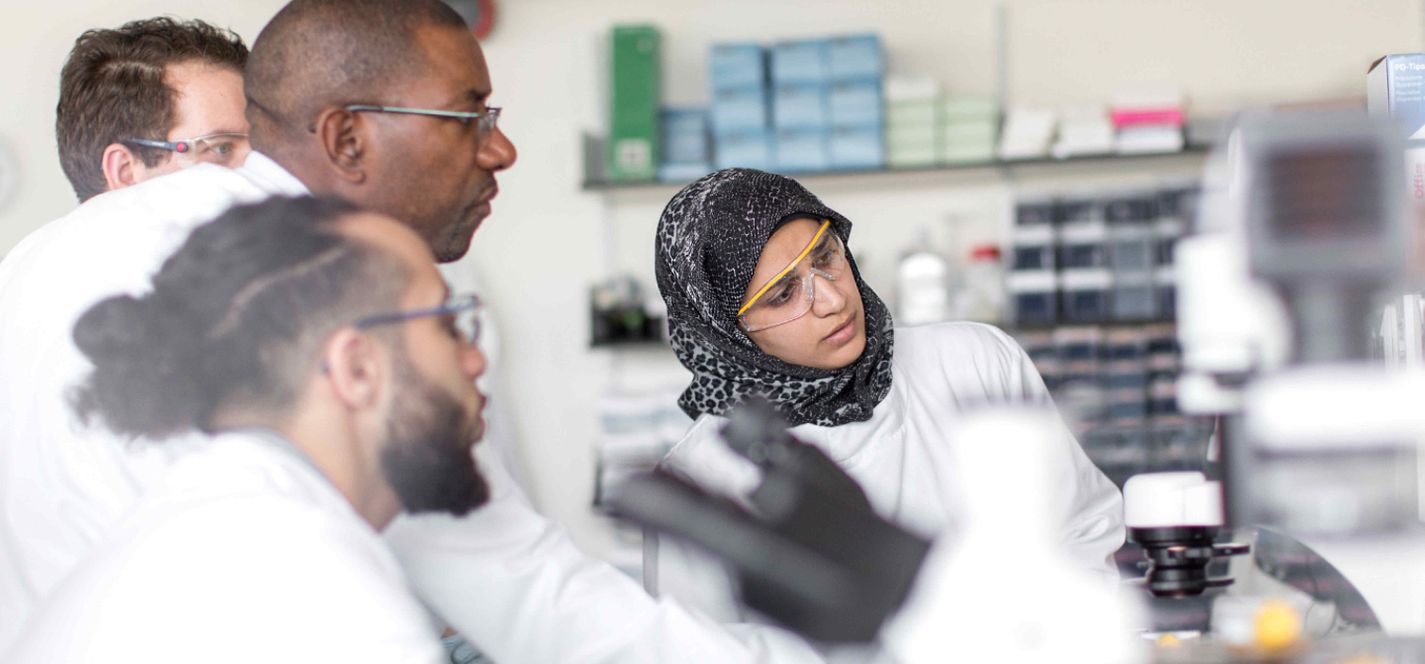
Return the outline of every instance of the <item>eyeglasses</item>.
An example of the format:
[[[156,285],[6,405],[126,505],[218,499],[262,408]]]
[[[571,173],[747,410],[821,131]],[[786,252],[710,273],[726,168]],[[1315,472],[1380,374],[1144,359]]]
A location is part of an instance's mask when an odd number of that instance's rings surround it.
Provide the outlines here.
[[[815,298],[815,276],[831,281],[837,279],[844,271],[847,265],[844,247],[835,232],[828,232],[830,221],[826,220],[821,225],[811,241],[793,261],[761,287],[738,311],[738,323],[745,332],[751,333],[786,324],[803,316],[812,308]]]
[[[343,107],[347,112],[373,112],[429,116],[460,120],[466,127],[473,121],[478,121],[476,125],[478,133],[482,137],[489,135],[495,130],[500,115],[502,111],[502,107],[487,107],[484,111],[474,112],[442,110],[360,104],[354,104]]]
[[[229,167],[237,165],[250,150],[248,134],[239,132],[219,132],[201,136],[173,141],[135,138],[125,139],[125,143],[175,152],[176,158],[192,162],[205,162]]]
[[[477,294],[471,294],[455,296],[438,306],[430,308],[370,315],[357,320],[353,325],[356,329],[366,329],[382,325],[400,323],[423,317],[438,316],[443,317],[450,333],[466,343],[473,345],[478,343],[480,332],[479,314],[483,303]]]

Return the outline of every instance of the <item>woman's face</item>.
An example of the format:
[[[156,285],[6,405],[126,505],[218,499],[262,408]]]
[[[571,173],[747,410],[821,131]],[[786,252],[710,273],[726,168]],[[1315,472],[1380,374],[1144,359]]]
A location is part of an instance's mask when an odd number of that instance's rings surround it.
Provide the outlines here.
[[[813,280],[815,296],[809,311],[790,322],[747,333],[762,351],[788,363],[822,369],[835,369],[847,366],[859,358],[866,346],[865,319],[859,290],[849,268],[841,270],[835,280],[807,271],[808,260],[804,259],[794,271],[800,278]],[[816,235],[821,223],[808,218],[800,218],[785,223],[775,231],[763,249],[743,300],[745,304],[804,251]],[[829,227],[825,233],[835,233]],[[804,297],[799,291],[795,297]]]

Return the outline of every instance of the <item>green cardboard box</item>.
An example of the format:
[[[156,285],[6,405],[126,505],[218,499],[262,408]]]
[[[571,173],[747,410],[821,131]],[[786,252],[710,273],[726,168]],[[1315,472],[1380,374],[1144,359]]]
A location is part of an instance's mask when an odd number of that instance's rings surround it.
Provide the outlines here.
[[[659,148],[659,108],[661,97],[661,36],[656,27],[643,25],[627,25],[613,27],[611,46],[611,106],[608,151],[608,174],[612,180],[653,180],[657,175]]]

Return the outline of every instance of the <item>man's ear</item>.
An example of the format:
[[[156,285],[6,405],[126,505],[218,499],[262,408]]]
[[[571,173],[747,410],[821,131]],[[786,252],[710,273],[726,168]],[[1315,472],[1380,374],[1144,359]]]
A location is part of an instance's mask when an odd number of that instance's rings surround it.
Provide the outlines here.
[[[364,182],[366,178],[364,158],[369,138],[367,134],[374,127],[359,114],[335,107],[326,109],[318,116],[314,128],[327,162],[340,179],[357,184]]]
[[[106,183],[106,191],[111,191],[136,184],[139,176],[138,170],[142,163],[138,156],[127,147],[119,143],[114,143],[106,146],[101,159],[101,167]]]
[[[381,401],[389,375],[388,367],[389,357],[370,335],[351,328],[345,328],[335,333],[323,346],[322,371],[336,396],[352,411],[367,410],[377,406]]]

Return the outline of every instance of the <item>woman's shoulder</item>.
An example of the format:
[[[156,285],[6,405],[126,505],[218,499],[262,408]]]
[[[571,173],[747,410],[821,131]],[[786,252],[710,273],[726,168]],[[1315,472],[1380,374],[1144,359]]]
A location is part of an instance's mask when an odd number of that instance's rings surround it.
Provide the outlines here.
[[[953,398],[959,401],[982,399],[996,400],[1021,397],[1028,392],[1040,392],[1042,384],[1027,355],[1009,335],[994,326],[972,322],[952,322],[896,329],[894,361],[898,370],[898,380],[903,380],[907,389],[938,401]]]
[[[975,358],[993,357],[1004,360],[1016,360],[1023,353],[1018,344],[1007,333],[992,325],[976,322],[956,321],[895,329],[895,359],[922,362],[935,357],[945,360],[959,360],[969,356]]]

